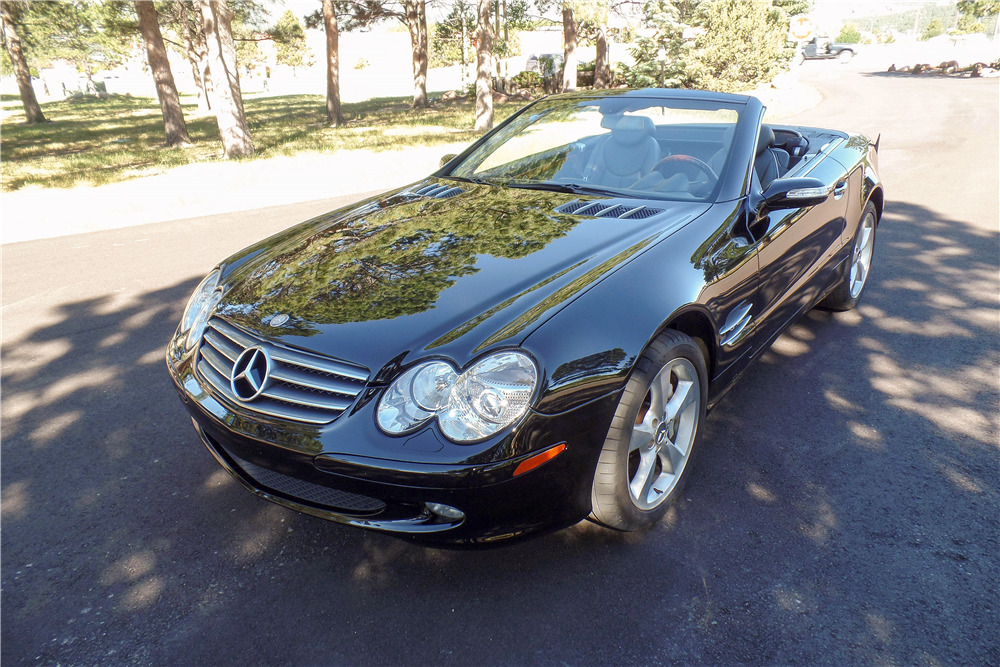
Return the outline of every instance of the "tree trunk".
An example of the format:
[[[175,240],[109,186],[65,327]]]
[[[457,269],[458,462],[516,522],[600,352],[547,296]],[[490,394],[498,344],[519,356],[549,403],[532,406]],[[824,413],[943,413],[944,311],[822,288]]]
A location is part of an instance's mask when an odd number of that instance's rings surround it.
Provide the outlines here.
[[[345,123],[341,108],[339,81],[339,30],[333,0],[323,0],[323,12],[326,40],[327,68],[327,84],[326,109],[328,122],[331,127],[336,127]]]
[[[564,45],[564,67],[562,87],[562,92],[574,91],[577,85],[576,68],[576,58],[575,54],[577,38],[577,28],[574,16],[573,9],[565,4],[563,9]]]
[[[475,130],[484,131],[492,129],[493,122],[492,74],[490,64],[492,53],[492,35],[490,18],[491,0],[479,0],[478,7],[477,62],[476,99],[476,109]]]
[[[248,157],[253,155],[254,147],[247,125],[240,92],[231,30],[232,12],[225,0],[198,0],[209,56],[209,65],[213,74],[213,104],[226,158]],[[230,61],[226,56],[226,52],[231,50]]]
[[[231,22],[234,16],[234,12],[229,6],[227,0],[211,0],[216,7],[216,14],[218,18],[217,33],[221,47],[222,56],[225,64],[226,77],[233,92],[233,97],[239,109],[240,115],[245,116],[244,111],[235,42],[232,33]]]
[[[466,92],[466,81],[468,57],[467,54],[467,45],[468,41],[465,15],[461,17],[462,38],[461,85],[462,89],[461,93],[463,96]]]
[[[413,108],[424,108],[428,107],[426,88],[427,62],[427,36],[425,0],[406,0],[405,4],[407,25],[411,39],[411,48],[414,83]]]
[[[17,34],[11,9],[8,2],[0,2],[0,27],[3,33],[4,47],[14,68],[22,102],[25,112],[27,125],[31,125],[46,121],[38,103],[32,86],[30,71],[27,64],[20,38]]]
[[[596,55],[593,87],[596,89],[601,89],[609,87],[610,83],[607,62],[607,46],[606,33],[604,27],[598,27],[596,37]]]
[[[152,0],[134,0],[139,26],[146,49],[148,61],[152,71],[163,118],[167,146],[182,146],[191,144],[169,63],[166,50],[158,24],[158,17]]]
[[[204,69],[207,69],[207,63],[203,67],[204,55],[201,51],[204,46],[200,31],[193,32],[189,23],[186,3],[180,2],[176,6],[179,11],[179,20],[181,24],[187,57],[192,71],[192,75],[198,92],[198,110],[202,113],[210,111],[211,107],[208,94],[208,89],[204,75]],[[195,41],[195,35],[199,36],[197,47]]]

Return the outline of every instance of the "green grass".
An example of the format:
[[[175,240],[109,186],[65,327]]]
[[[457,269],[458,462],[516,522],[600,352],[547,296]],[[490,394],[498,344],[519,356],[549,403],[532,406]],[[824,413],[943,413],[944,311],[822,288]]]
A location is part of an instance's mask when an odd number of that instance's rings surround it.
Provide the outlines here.
[[[115,96],[104,100],[91,96],[41,105],[48,123],[27,127],[20,105],[4,104],[0,146],[0,183],[3,191],[14,191],[28,186],[71,187],[80,184],[99,185],[159,173],[166,169],[190,163],[223,159],[221,142],[214,115],[197,115],[195,104],[183,104],[192,148],[165,148],[162,119],[156,99]],[[298,95],[273,97],[247,97],[244,102],[257,159],[308,152],[326,153],[348,149],[392,150],[454,142],[470,142],[480,135],[472,130],[474,119],[474,100],[443,101],[426,110],[411,110],[408,98],[380,98],[342,106],[348,123],[336,129],[325,125],[325,104],[323,96]],[[495,107],[495,121],[500,122],[522,106],[524,102],[512,102]]]

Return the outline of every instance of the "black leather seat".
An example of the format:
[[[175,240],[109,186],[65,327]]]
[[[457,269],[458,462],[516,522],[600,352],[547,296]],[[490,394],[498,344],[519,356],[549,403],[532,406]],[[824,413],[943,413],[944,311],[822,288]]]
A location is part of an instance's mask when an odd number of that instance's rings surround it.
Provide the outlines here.
[[[767,188],[773,180],[779,178],[789,170],[790,155],[783,149],[774,147],[775,137],[773,130],[766,125],[762,125],[757,146],[754,167],[763,190]]]
[[[587,182],[605,186],[626,188],[631,186],[648,174],[661,159],[661,150],[655,138],[655,129],[651,119],[644,116],[629,116],[618,114],[603,116],[601,126],[607,129],[611,129],[611,133],[598,145],[585,172]]]

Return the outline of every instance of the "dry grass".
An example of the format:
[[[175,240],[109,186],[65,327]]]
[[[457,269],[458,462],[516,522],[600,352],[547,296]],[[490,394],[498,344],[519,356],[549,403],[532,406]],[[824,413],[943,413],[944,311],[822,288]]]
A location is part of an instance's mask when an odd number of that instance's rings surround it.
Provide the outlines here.
[[[195,105],[183,105],[193,146],[188,148],[163,148],[163,127],[158,105],[155,99],[114,96],[103,100],[91,96],[41,105],[49,123],[29,127],[23,124],[23,111],[19,102],[4,96],[0,148],[0,183],[4,192],[30,187],[72,187],[79,184],[98,185],[160,173],[172,167],[196,162],[222,160],[222,149],[214,116],[197,114]],[[407,98],[379,98],[343,106],[347,125],[333,129],[325,125],[325,108],[322,96],[297,95],[274,97],[248,97],[245,101],[248,123],[257,149],[254,159],[308,152],[328,153],[346,149],[393,150],[411,146],[426,146],[456,142],[470,142],[478,136],[471,128],[474,120],[474,100],[443,101],[423,110],[411,110]],[[524,105],[521,101],[496,106],[497,123]]]

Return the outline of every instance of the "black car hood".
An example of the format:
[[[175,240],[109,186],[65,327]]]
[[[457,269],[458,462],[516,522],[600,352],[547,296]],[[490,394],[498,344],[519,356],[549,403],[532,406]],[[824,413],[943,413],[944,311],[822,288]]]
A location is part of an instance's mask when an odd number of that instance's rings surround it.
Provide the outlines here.
[[[388,372],[396,366],[427,355],[447,357],[463,365],[486,348],[517,343],[574,298],[663,237],[706,211],[710,204],[623,199],[604,202],[662,211],[644,219],[576,216],[554,210],[578,198],[569,194],[445,181],[447,198],[420,196],[414,191],[437,182],[431,181],[310,220],[258,244],[227,260],[223,279],[228,289],[217,313],[268,340]],[[280,327],[269,324],[279,313],[289,317]]]

